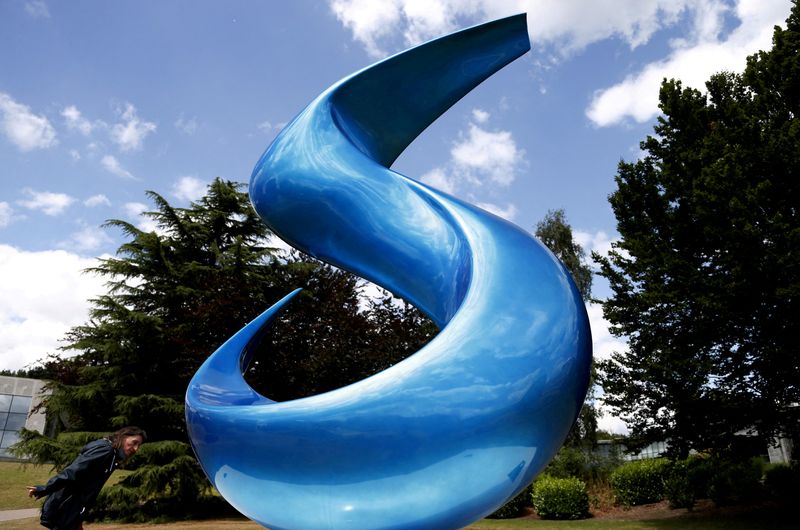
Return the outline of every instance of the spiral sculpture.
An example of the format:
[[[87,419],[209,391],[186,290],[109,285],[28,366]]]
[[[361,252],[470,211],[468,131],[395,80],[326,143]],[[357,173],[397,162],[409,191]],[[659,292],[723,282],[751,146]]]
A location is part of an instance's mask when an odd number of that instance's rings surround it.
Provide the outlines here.
[[[388,169],[395,159],[420,132],[473,87],[530,49],[524,14],[462,30],[383,60],[336,83],[312,102],[281,132],[256,164],[250,183],[250,199],[267,225],[285,241],[311,255],[373,281],[415,304],[439,325],[441,332],[416,354],[372,377],[325,394],[277,403],[256,393],[241,376],[251,349],[295,293],[289,294],[227,341],[199,368],[186,393],[186,418],[192,445],[206,473],[219,492],[244,515],[273,530],[458,529],[491,513],[525,487],[557,451],[575,419],[587,390],[592,343],[585,308],[568,272],[548,250],[525,231],[489,213]]]

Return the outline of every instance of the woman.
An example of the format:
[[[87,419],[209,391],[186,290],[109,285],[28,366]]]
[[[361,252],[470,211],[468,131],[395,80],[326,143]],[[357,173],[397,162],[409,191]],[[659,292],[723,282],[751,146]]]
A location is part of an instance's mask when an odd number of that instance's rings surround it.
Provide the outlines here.
[[[31,486],[27,488],[29,496],[37,498],[48,496],[43,506],[40,521],[43,526],[55,530],[82,530],[82,516],[86,508],[92,505],[103,486],[115,468],[136,453],[141,445],[146,439],[146,432],[137,427],[129,426],[118,430],[107,438],[93,441],[84,446],[75,460],[43,486]]]

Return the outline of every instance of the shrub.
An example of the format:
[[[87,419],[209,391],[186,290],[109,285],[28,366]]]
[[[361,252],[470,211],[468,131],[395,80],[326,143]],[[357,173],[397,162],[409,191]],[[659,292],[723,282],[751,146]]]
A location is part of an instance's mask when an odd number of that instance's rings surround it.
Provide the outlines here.
[[[725,505],[756,500],[761,497],[762,489],[760,481],[764,464],[760,458],[754,458],[744,462],[736,462],[718,461],[716,471],[710,481],[708,495],[716,505]]]
[[[508,519],[517,517],[521,515],[526,507],[531,505],[531,497],[533,490],[533,485],[529,484],[524,490],[493,513],[487,517],[491,519]]]
[[[557,478],[544,475],[534,482],[531,498],[536,513],[544,519],[579,519],[587,517],[589,512],[589,501],[585,483],[577,478]]]
[[[786,464],[775,464],[767,467],[764,473],[764,485],[771,496],[778,499],[789,499],[800,491],[800,467],[796,463],[793,467]]]
[[[586,480],[589,475],[589,463],[586,453],[579,448],[563,446],[548,465],[543,474],[556,478],[569,478],[571,477]]]
[[[664,482],[664,494],[669,503],[670,508],[685,508],[690,509],[694,506],[695,500],[695,493],[690,481],[689,474],[689,467],[686,461],[677,461],[672,464]]]
[[[647,459],[625,463],[619,467],[611,474],[610,481],[615,496],[618,502],[626,506],[631,506],[651,503],[660,501],[664,496],[664,483],[671,464],[666,459]]]

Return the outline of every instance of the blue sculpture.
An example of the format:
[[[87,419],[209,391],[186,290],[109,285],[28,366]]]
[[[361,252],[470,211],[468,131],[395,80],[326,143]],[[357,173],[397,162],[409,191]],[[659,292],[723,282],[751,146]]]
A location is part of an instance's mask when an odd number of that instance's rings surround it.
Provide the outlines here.
[[[214,486],[236,509],[270,529],[458,529],[491,513],[525,487],[558,450],[582,405],[588,382],[592,343],[584,305],[567,271],[553,255],[526,232],[498,217],[387,169],[421,131],[474,86],[530,49],[524,14],[454,33],[388,58],[333,85],[306,108],[282,131],[257,163],[250,182],[251,201],[268,226],[290,244],[318,258],[362,276],[411,301],[439,325],[441,332],[417,354],[370,378],[324,394],[286,402],[274,402],[256,393],[243,379],[242,370],[249,362],[248,346],[255,343],[295,293],[288,295],[221,346],[196,373],[186,394],[187,423],[194,450]]]

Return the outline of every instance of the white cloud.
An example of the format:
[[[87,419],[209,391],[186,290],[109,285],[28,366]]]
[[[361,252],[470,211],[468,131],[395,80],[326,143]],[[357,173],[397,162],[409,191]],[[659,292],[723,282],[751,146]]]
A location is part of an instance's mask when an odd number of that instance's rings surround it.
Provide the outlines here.
[[[524,151],[518,148],[511,132],[502,130],[492,131],[478,125],[488,122],[490,114],[482,109],[473,109],[471,113],[472,120],[466,133],[461,131],[450,152],[450,159],[443,165],[432,169],[421,176],[420,181],[441,191],[464,198],[484,209],[508,220],[512,220],[518,215],[518,209],[513,203],[501,206],[490,200],[485,200],[486,195],[492,195],[498,187],[508,187],[515,178],[518,167],[525,162]]]
[[[13,208],[6,202],[0,200],[0,228],[6,227],[12,222],[13,218]]]
[[[705,82],[712,74],[722,71],[740,72],[744,69],[747,56],[761,50],[770,48],[774,25],[782,25],[789,11],[789,0],[739,0],[731,11],[740,24],[728,34],[721,37],[722,23],[727,7],[719,2],[708,0],[693,2],[694,20],[690,36],[673,41],[673,48],[668,57],[645,66],[641,70],[626,77],[622,82],[597,92],[594,96],[586,112],[587,117],[598,126],[609,126],[631,119],[641,123],[650,120],[658,114],[658,96],[660,84],[664,78],[681,79],[683,85],[705,91]]]
[[[163,232],[158,226],[156,222],[148,217],[142,216],[142,213],[151,209],[146,204],[135,202],[131,202],[124,204],[123,209],[129,217],[135,218],[133,224],[138,228],[144,232],[152,232],[161,233]]]
[[[593,348],[593,356],[596,361],[609,359],[613,352],[622,352],[627,351],[628,347],[627,343],[612,335],[609,331],[609,324],[604,318],[602,312],[602,306],[598,304],[587,303],[586,307],[589,318],[592,336]],[[598,421],[598,427],[608,432],[622,434],[626,434],[630,431],[623,420],[615,416],[601,403],[597,403],[601,415]],[[602,389],[599,393],[602,395]]]
[[[611,244],[618,239],[613,239],[604,231],[600,231],[593,233],[577,230],[573,231],[573,238],[584,250],[589,256],[593,251],[603,256],[607,256],[612,247]]]
[[[545,0],[395,0],[380,2],[365,0],[330,0],[329,4],[337,19],[352,33],[353,39],[361,44],[370,56],[377,57],[385,56],[388,50],[395,51],[450,32],[459,28],[524,12],[528,13],[529,33],[536,48],[549,46],[563,56],[579,50],[594,42],[614,37],[624,40],[631,47],[642,45],[658,30],[674,24],[688,7],[698,3],[705,4],[709,0],[598,0],[591,2]]]
[[[36,18],[50,18],[50,14],[49,9],[46,3],[42,0],[28,0],[25,4],[25,10],[31,17]]]
[[[59,246],[66,249],[75,249],[83,251],[90,251],[98,249],[113,242],[113,241],[103,229],[95,227],[83,227],[85,228],[71,234],[68,241]]]
[[[482,124],[486,123],[490,117],[490,113],[481,109],[472,109],[472,116],[475,123]]]
[[[112,155],[105,155],[101,160],[101,164],[105,169],[114,174],[121,177],[125,178],[136,179],[133,175],[122,167],[117,159]]]
[[[104,194],[98,194],[92,196],[88,198],[84,201],[84,205],[88,207],[94,207],[102,205],[108,206],[112,205],[110,201]]]
[[[17,201],[18,204],[28,209],[41,211],[47,215],[51,216],[55,216],[60,214],[76,200],[68,194],[48,192],[41,192],[28,188],[24,188],[21,192],[30,199]]]
[[[513,221],[516,217],[518,213],[517,207],[513,204],[508,204],[505,208],[492,203],[479,202],[475,205],[485,210],[509,221]]]
[[[121,114],[122,122],[114,124],[111,130],[111,136],[113,141],[118,144],[122,151],[128,151],[141,149],[144,140],[148,135],[156,130],[157,125],[152,122],[142,121],[137,115],[135,107],[128,102]]]
[[[360,42],[365,48],[368,54],[373,57],[378,57],[386,54],[377,42],[382,38],[392,34],[400,21],[402,16],[397,0],[378,2],[367,0],[331,0],[330,6],[335,15],[343,25],[351,31],[354,39]]]
[[[455,184],[452,179],[443,168],[434,168],[421,176],[420,181],[428,185],[446,193],[453,194],[455,191]]]
[[[94,259],[83,258],[75,254],[61,250],[53,250],[38,252],[28,252],[0,243],[0,328],[4,330],[0,337],[0,369],[16,370],[27,366],[50,353],[56,353],[60,341],[71,327],[84,323],[88,320],[89,300],[105,292],[104,285],[105,280],[82,271],[97,264]]]
[[[89,136],[94,128],[94,126],[90,121],[83,117],[81,113],[76,106],[72,105],[62,109],[61,115],[64,117],[68,129],[78,131],[85,136]]]
[[[186,119],[182,113],[174,123],[175,128],[185,134],[190,135],[194,135],[198,131],[199,127],[196,117],[189,118],[191,119]]]
[[[81,159],[81,155],[78,151],[74,149],[69,149],[69,154],[74,161],[77,161]]]
[[[192,176],[182,176],[172,187],[172,195],[179,199],[189,201],[194,201],[199,199],[204,196],[206,192],[207,184],[196,177]]]
[[[52,147],[58,143],[55,130],[46,117],[34,115],[28,106],[18,103],[5,93],[0,92],[0,129],[3,133],[17,148],[24,152]]]
[[[470,124],[467,136],[456,143],[451,150],[451,155],[457,171],[465,172],[465,177],[475,179],[475,171],[482,176],[487,176],[492,182],[501,186],[509,186],[515,178],[516,167],[523,158],[524,152],[517,147],[510,131],[488,131],[475,124]]]

